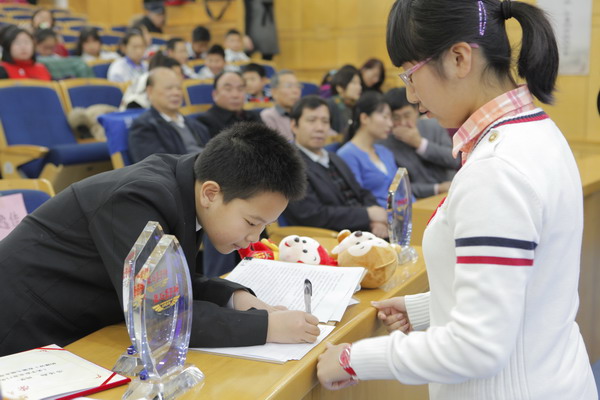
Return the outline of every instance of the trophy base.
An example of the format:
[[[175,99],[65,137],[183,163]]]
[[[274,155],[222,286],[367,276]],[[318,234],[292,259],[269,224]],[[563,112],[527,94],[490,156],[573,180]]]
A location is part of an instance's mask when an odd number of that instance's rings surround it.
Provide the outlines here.
[[[173,400],[180,396],[204,380],[204,374],[196,367],[192,365],[188,365],[176,370],[165,376],[158,379],[152,379],[142,380],[138,377],[130,383],[128,388],[121,399],[125,400],[143,399],[154,400]]]
[[[418,255],[416,251],[413,247],[409,246],[403,246],[398,256],[398,260],[400,265],[402,265],[408,263],[415,263],[418,259]]]
[[[139,356],[139,353],[133,354],[129,354],[126,350],[119,358],[112,369],[112,371],[122,375],[131,376],[138,376],[140,372],[143,368],[143,365]]]

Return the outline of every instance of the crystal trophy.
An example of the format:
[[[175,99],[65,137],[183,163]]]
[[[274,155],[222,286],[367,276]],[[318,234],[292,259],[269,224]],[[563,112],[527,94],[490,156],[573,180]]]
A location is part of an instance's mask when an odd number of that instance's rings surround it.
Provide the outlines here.
[[[164,235],[160,240],[148,259],[134,278],[134,296],[132,304],[134,339],[144,368],[137,378],[132,381],[123,397],[124,400],[135,399],[174,399],[204,380],[204,374],[194,366],[185,364],[191,332],[193,302],[190,273],[185,257],[177,239],[171,235]]]
[[[144,228],[126,258],[124,263],[123,282],[123,307],[126,324],[132,345],[120,356],[112,370],[122,375],[135,376],[143,369],[139,355],[138,350],[135,346],[135,338],[133,328],[133,324],[132,301],[134,297],[134,278],[138,273],[164,234],[162,228],[158,222],[149,221]]]
[[[418,258],[417,252],[410,245],[412,230],[412,196],[409,178],[406,168],[398,168],[394,178],[388,190],[387,205],[388,218],[389,240],[392,244],[396,243],[402,248],[398,256],[400,264],[404,264],[408,262],[415,262]]]

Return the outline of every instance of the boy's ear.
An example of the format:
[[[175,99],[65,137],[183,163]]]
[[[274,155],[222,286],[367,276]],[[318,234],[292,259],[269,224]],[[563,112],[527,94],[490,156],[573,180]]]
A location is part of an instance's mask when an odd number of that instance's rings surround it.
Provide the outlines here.
[[[200,190],[200,202],[203,207],[208,207],[218,201],[220,195],[222,194],[220,186],[217,182],[213,181],[206,181],[201,183]]]

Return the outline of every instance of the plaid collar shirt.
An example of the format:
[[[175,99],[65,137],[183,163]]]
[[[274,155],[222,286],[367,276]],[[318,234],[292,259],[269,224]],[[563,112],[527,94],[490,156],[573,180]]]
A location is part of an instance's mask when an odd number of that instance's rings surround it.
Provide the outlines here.
[[[464,164],[481,136],[491,124],[500,119],[516,115],[523,112],[530,111],[536,108],[533,102],[533,98],[526,85],[520,85],[519,87],[503,94],[495,98],[480,108],[468,118],[453,136],[453,154],[455,158],[460,150],[462,153],[462,163]]]

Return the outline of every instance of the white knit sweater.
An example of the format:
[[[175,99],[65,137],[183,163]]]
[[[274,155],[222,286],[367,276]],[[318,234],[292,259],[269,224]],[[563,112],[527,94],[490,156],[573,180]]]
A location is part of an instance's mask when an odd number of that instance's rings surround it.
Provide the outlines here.
[[[522,121],[526,117],[546,115],[539,109],[493,123],[455,177],[447,198],[427,227],[423,240],[423,250],[428,272],[431,292],[406,298],[410,321],[415,328],[428,328],[405,335],[399,331],[387,336],[362,340],[352,345],[351,364],[360,379],[395,379],[407,384],[430,384],[430,399],[510,399],[569,400],[598,398],[587,353],[575,319],[578,307],[578,281],[583,222],[582,187],[576,164],[566,141],[552,120]]]

